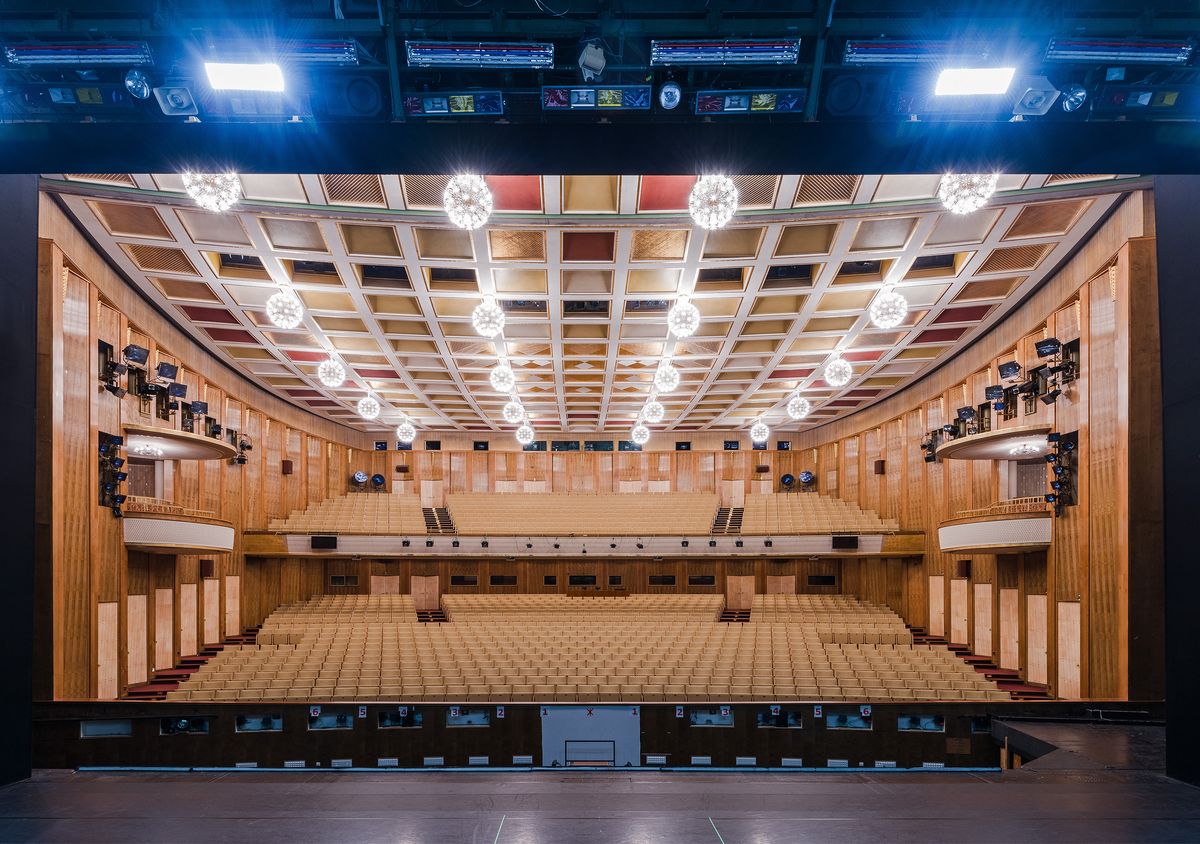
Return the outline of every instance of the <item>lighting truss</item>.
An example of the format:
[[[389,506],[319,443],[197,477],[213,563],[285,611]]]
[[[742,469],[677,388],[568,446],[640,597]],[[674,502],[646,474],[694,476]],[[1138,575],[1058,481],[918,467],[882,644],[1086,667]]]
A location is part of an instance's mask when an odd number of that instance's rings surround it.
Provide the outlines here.
[[[1155,39],[1084,37],[1058,37],[1050,39],[1045,56],[1046,61],[1097,63],[1113,62],[1137,64],[1182,65],[1189,61],[1195,46],[1191,39]]]
[[[554,47],[553,43],[479,42],[457,42],[405,41],[408,66],[416,67],[460,67],[493,68],[523,67],[532,68],[552,68],[554,63]]]
[[[844,47],[842,61],[844,65],[863,66],[931,64],[943,64],[969,56],[979,56],[986,52],[982,45],[970,45],[959,42],[916,39],[848,39]]]
[[[739,39],[735,40],[651,40],[651,65],[658,66],[681,65],[742,65],[765,64],[794,64],[798,62],[800,39],[763,40],[757,39]]]
[[[143,66],[153,65],[154,61],[149,45],[141,41],[96,41],[98,42],[49,43],[44,42],[9,44],[4,45],[4,56],[9,64],[18,67],[71,66],[83,65],[90,66],[104,65]]]

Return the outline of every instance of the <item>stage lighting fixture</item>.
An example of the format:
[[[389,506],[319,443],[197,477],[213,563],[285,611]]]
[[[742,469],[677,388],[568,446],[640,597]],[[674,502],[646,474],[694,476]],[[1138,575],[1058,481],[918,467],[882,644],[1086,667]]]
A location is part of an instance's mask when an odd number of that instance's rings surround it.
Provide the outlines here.
[[[124,397],[127,393],[126,389],[120,387],[114,383],[104,384],[104,389],[119,399]]]
[[[553,548],[557,551],[560,547],[560,543],[555,542],[554,544],[553,542]]]
[[[953,434],[957,430],[955,426],[951,424],[946,425],[942,426],[942,431],[948,434]]]
[[[1058,454],[1054,453],[1050,453],[1044,456],[1047,463],[1055,464],[1059,462],[1059,458]]]
[[[661,86],[659,90],[659,102],[661,107],[665,110],[672,110],[678,106],[682,100],[682,92],[680,86],[675,81],[668,81]]]
[[[1190,39],[1117,38],[1109,36],[1068,36],[1051,38],[1044,57],[1048,61],[1075,62],[1091,64],[1140,64],[1181,65],[1187,63],[1194,49],[1194,42]]]
[[[582,46],[577,62],[584,82],[596,80],[600,78],[606,66],[606,56],[602,45],[596,41],[590,41]]]
[[[278,64],[272,63],[249,63],[205,62],[204,67],[212,90],[231,90],[273,92],[282,92],[286,88],[282,72]]]
[[[616,549],[617,546],[616,543],[610,543],[609,547],[611,548],[609,549]]]
[[[1077,84],[1073,84],[1064,89],[1058,103],[1065,113],[1072,113],[1080,109],[1084,104],[1088,97],[1088,91],[1081,85]]]
[[[711,548],[715,548],[717,544],[715,540],[709,540],[708,545]]]
[[[460,547],[460,541],[456,539],[457,540],[452,540],[452,548],[456,548]]]
[[[636,542],[636,548],[640,550],[644,549],[644,545],[642,542],[638,542],[637,544]]]
[[[1049,493],[1045,495],[1045,501],[1052,504],[1057,503],[1058,496],[1053,493]]]
[[[529,542],[528,541],[525,545],[525,546],[527,550],[532,549],[533,545]]]
[[[957,418],[963,421],[968,421],[976,417],[976,409],[969,406],[965,406],[957,409]]]
[[[362,486],[366,484],[369,478],[366,472],[361,470],[355,471],[351,477],[351,482],[358,486]]]
[[[689,541],[687,540],[682,540],[681,542],[681,546],[685,548],[689,546]]]
[[[1022,382],[1017,388],[1017,394],[1026,395],[1036,393],[1037,389],[1037,383],[1033,380]]]
[[[1066,475],[1068,471],[1066,467],[1060,464],[1052,466],[1052,471],[1055,476],[1061,476]]]
[[[924,462],[929,463],[935,462],[936,458],[936,453],[930,453],[924,456]]]
[[[402,547],[406,548],[410,547],[411,543],[409,539],[405,539],[403,540],[402,541]]]
[[[656,39],[651,41],[651,66],[688,65],[745,65],[794,64],[798,61],[800,39],[745,39],[723,40],[709,39],[687,40],[676,39],[664,40]]]
[[[115,377],[125,375],[128,371],[128,365],[109,360],[106,365],[110,377]]]
[[[128,344],[122,351],[122,356],[125,362],[131,364],[141,366],[147,362],[149,354],[149,349],[133,344]]]
[[[125,463],[125,458],[115,457],[110,459],[109,463],[110,467],[114,469],[118,469],[122,467]]]
[[[234,459],[233,457],[233,462],[238,465],[244,465],[247,463],[247,459],[244,454],[238,454]]]
[[[97,41],[47,42],[43,41],[3,45],[4,57],[11,66],[29,68],[33,67],[106,66],[146,66],[155,64],[149,44],[143,41]]]
[[[425,543],[425,547],[427,548],[431,548],[435,545],[434,544],[433,540],[426,540]]]
[[[160,362],[156,368],[156,374],[157,378],[168,381],[174,381],[178,373],[178,366],[164,362]]]
[[[1061,438],[1061,433],[1057,432],[1052,432],[1047,434],[1047,442],[1052,443],[1056,443],[1060,442]]]
[[[481,548],[488,548],[490,543],[486,540],[482,540],[481,543]]]
[[[1065,486],[1065,482],[1058,480],[1053,480],[1050,485],[1053,490],[1057,491],[1061,491]]]
[[[1051,337],[1035,342],[1035,351],[1039,358],[1053,357],[1059,354],[1063,345],[1057,338]]]
[[[1000,385],[985,386],[985,399],[990,401],[1003,400],[1004,387]]]
[[[1016,71],[1015,67],[994,67],[992,68],[947,68],[941,71],[936,82],[934,93],[938,96],[955,95],[1001,95],[1008,91]]]
[[[145,72],[137,69],[131,69],[125,75],[123,81],[125,87],[127,91],[134,99],[141,100],[148,100],[152,94],[152,85],[149,78]]]
[[[372,486],[378,489],[385,485],[386,481],[383,475],[376,473],[371,476],[371,480]]]
[[[773,547],[773,542],[771,539],[767,539],[765,540],[764,541],[764,547],[770,548]]]
[[[421,41],[406,41],[407,64],[411,67],[535,68],[552,68],[554,63],[554,43],[468,42]]]
[[[1044,404],[1049,405],[1055,403],[1057,399],[1061,394],[1061,389],[1056,388],[1039,397]]]
[[[1010,380],[1019,377],[1022,368],[1020,363],[1015,360],[998,365],[998,371],[999,377],[1003,380]]]
[[[199,113],[199,108],[191,91],[186,85],[177,83],[155,87],[152,92],[157,103],[163,114],[167,116],[181,117],[194,116]],[[189,193],[194,199],[198,198],[189,189]],[[185,187],[187,181],[185,177]]]
[[[1075,450],[1076,446],[1076,442],[1069,440],[1062,443],[1061,448],[1063,452],[1069,452]]]
[[[172,398],[178,399],[185,398],[187,393],[187,384],[176,382],[172,382],[167,387],[167,394]]]
[[[998,411],[1003,411],[1005,407],[1004,402],[997,402],[992,405],[993,410]]]
[[[193,401],[190,405],[190,411],[195,415],[207,415],[208,411],[208,403],[203,401]]]
[[[116,508],[122,505],[126,502],[127,498],[126,494],[117,494],[112,496],[112,503]]]
[[[736,540],[735,541],[735,547],[740,548],[744,547],[744,541],[740,539]]]

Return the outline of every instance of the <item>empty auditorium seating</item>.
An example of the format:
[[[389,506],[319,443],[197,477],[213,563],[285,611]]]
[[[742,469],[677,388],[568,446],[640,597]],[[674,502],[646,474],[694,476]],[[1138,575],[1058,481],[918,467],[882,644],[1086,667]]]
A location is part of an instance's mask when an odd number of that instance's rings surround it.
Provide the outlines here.
[[[423,534],[427,532],[426,521],[419,496],[396,494],[363,492],[347,494],[312,504],[302,511],[293,512],[285,519],[270,520],[269,529],[273,531],[304,533],[328,532],[374,534]]]
[[[892,611],[842,596],[758,596],[749,624],[720,624],[721,596],[639,594],[623,598],[540,595],[445,596],[450,624],[419,623],[408,595],[326,596],[280,608],[264,622],[257,645],[226,647],[169,696],[168,700],[653,701],[1008,699],[1007,695],[944,648],[913,644]]]
[[[898,531],[900,526],[896,520],[881,518],[874,512],[838,498],[812,493],[792,493],[788,494],[746,494],[740,533],[755,535],[777,535],[815,533],[875,533]]]
[[[471,535],[552,535],[630,535],[634,536],[708,534],[718,503],[717,495],[707,493],[609,493],[593,494],[472,493],[447,495],[448,505],[460,533]]]

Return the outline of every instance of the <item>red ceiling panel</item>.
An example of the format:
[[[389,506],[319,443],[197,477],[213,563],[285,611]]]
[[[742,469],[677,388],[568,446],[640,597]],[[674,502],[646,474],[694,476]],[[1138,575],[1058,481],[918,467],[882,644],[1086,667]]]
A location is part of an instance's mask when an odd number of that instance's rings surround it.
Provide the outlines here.
[[[486,181],[492,192],[495,210],[500,211],[519,211],[538,212],[542,211],[541,179],[537,176],[487,176]]]
[[[688,206],[688,196],[696,181],[696,176],[642,176],[637,210],[645,212],[686,210]]]
[[[615,232],[609,231],[592,232],[580,231],[567,231],[562,234],[562,257],[563,261],[582,262],[610,262],[614,260],[615,252]]]
[[[354,370],[358,375],[365,378],[399,379],[398,374],[393,370],[387,369],[361,368]]]
[[[778,369],[771,372],[768,378],[777,379],[803,378],[810,375],[814,370],[811,368],[807,369]]]
[[[284,350],[285,354],[294,361],[309,362],[316,362],[325,360],[329,355],[325,352],[290,350]]]
[[[184,305],[179,308],[192,320],[200,322],[212,322],[238,325],[239,323],[236,317],[228,311],[220,308]]]
[[[972,322],[976,322],[985,318],[995,306],[991,305],[982,305],[958,308],[950,308],[942,311],[932,322],[936,324]]]
[[[258,344],[253,336],[246,331],[238,329],[231,329],[204,327],[205,332],[214,340],[222,342],[229,342],[253,344]]]
[[[287,389],[286,392],[293,397],[320,397],[321,395],[320,391],[309,389]]]
[[[970,329],[965,327],[935,329],[927,330],[922,332],[914,342],[919,343],[940,342],[955,341]]]
[[[877,361],[885,352],[881,350],[869,351],[848,351],[843,353],[842,357],[848,361],[854,362]]]

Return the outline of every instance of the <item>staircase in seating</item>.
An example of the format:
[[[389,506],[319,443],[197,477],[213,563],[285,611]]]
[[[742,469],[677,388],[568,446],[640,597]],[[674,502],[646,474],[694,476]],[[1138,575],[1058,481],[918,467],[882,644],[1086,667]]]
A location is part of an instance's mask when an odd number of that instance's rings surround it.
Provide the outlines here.
[[[1020,675],[1019,671],[1013,669],[1001,668],[989,657],[972,654],[967,646],[961,645],[949,644],[944,637],[930,635],[921,627],[907,625],[912,632],[914,644],[924,644],[946,647],[974,669],[996,684],[999,689],[1010,694],[1014,700],[1048,700],[1052,699],[1047,686],[1026,681]]]
[[[453,534],[457,533],[453,520],[448,509],[444,507],[423,507],[422,511],[427,534]]]
[[[259,625],[245,629],[242,633],[227,636],[220,645],[205,645],[197,655],[182,657],[174,668],[155,671],[147,682],[128,686],[123,698],[129,700],[158,701],[165,700],[168,692],[173,691],[211,658],[223,650],[226,645],[255,645]]]
[[[740,534],[744,511],[744,507],[719,507],[711,529],[711,534]]]

